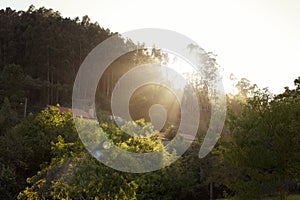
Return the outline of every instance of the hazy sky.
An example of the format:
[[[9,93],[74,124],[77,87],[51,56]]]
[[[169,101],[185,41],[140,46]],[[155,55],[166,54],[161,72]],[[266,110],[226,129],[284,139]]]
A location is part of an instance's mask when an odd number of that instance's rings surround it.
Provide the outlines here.
[[[300,1],[296,0],[211,0],[204,1],[198,0],[179,0],[155,0],[149,1],[141,0],[33,0],[0,0],[0,8],[10,7],[17,10],[26,10],[32,4],[37,8],[43,6],[57,10],[65,17],[81,17],[87,14],[93,21],[98,21],[101,26],[120,33],[139,28],[166,28],[184,34],[196,42],[207,51],[211,51],[218,55],[217,61],[224,69],[226,78],[232,71],[238,78],[247,77],[252,83],[256,83],[261,87],[269,86],[270,90],[275,93],[282,91],[284,86],[292,86],[294,79],[300,75]]]

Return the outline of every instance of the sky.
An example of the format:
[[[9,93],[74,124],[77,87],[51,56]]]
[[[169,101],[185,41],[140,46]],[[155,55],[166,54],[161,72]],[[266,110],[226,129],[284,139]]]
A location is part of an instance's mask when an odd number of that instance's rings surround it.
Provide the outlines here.
[[[33,5],[37,8],[42,6],[59,11],[63,17],[73,18],[88,15],[93,23],[97,21],[103,28],[108,28],[112,31],[121,33],[135,29],[144,28],[160,28],[167,29],[181,33],[195,41],[208,52],[217,53],[217,62],[224,70],[224,79],[225,87],[229,90],[228,78],[231,72],[239,79],[246,78],[260,87],[269,87],[271,92],[276,93],[282,92],[285,86],[293,87],[293,80],[300,75],[300,1],[294,0],[179,0],[88,0],[0,0],[0,9],[10,7],[17,10],[27,10],[29,6]]]

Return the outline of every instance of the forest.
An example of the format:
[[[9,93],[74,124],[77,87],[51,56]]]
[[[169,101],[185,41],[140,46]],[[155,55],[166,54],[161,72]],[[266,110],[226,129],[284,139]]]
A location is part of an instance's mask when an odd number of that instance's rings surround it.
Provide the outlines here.
[[[86,149],[78,135],[74,122],[78,120],[82,123],[96,123],[75,117],[69,112],[61,112],[60,107],[71,108],[73,84],[80,65],[91,50],[107,38],[119,34],[103,28],[97,22],[93,23],[88,16],[73,18],[65,18],[57,11],[43,7],[37,8],[31,6],[25,11],[18,11],[8,8],[0,10],[0,195],[0,199],[222,199],[288,199],[300,193],[300,75],[295,73],[294,88],[284,87],[285,91],[280,94],[273,94],[266,88],[259,88],[244,77],[238,81],[232,75],[232,81],[237,93],[226,93],[227,105],[227,113],[224,127],[217,144],[205,158],[199,159],[199,151],[211,117],[211,105],[209,92],[203,79],[197,75],[189,77],[189,82],[196,93],[201,110],[201,117],[196,138],[186,152],[174,163],[157,171],[137,174],[118,171],[101,163]],[[146,153],[162,149],[166,140],[170,141],[176,136],[180,115],[180,106],[173,94],[165,88],[154,85],[146,85],[136,91],[130,101],[130,111],[135,123],[126,122],[121,129],[108,118],[111,114],[110,101],[113,90],[119,78],[135,66],[148,63],[168,63],[168,55],[159,49],[147,49],[142,46],[120,36],[119,44],[122,48],[139,47],[139,49],[126,54],[115,60],[104,73],[99,82],[96,94],[96,114],[99,120],[99,134],[105,136],[115,145],[128,151]],[[149,120],[148,111],[151,105],[158,103],[164,105],[167,110],[167,120],[163,128],[163,138],[153,127]],[[207,62],[210,77],[218,67],[216,55],[210,52]],[[126,134],[124,130],[135,131],[134,123],[144,128],[146,137],[134,137]],[[168,159],[176,156],[176,152],[167,152],[163,155]],[[164,99],[160,96],[169,97]]]

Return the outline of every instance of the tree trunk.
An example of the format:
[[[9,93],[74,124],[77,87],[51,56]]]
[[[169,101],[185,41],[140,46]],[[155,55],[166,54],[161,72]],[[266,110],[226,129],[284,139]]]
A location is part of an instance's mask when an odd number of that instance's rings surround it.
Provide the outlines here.
[[[210,200],[213,200],[213,184],[214,183],[210,182]]]

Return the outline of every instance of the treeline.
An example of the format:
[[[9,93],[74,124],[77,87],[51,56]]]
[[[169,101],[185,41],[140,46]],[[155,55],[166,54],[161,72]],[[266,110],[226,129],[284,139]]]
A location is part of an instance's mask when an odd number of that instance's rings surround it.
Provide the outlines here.
[[[73,85],[77,72],[81,64],[89,52],[100,43],[109,37],[117,34],[103,28],[97,23],[92,23],[88,16],[72,19],[62,17],[59,12],[44,7],[36,9],[33,5],[26,11],[16,11],[9,8],[0,10],[0,22],[1,26],[0,35],[0,71],[1,75],[0,84],[0,103],[7,97],[19,115],[23,115],[25,100],[27,97],[27,111],[32,112],[38,111],[47,104],[54,105],[59,104],[67,107],[71,107],[71,101]],[[145,63],[156,63],[167,62],[167,55],[156,49],[149,50],[140,45],[135,44],[126,38],[119,36],[119,43],[111,47],[111,52],[115,48],[124,48],[133,47],[138,50],[129,52],[115,60],[108,68],[100,79],[96,99],[97,113],[103,111],[110,112],[110,96],[117,80],[126,72],[136,66]]]
[[[72,82],[73,83],[78,69],[86,55],[98,44],[112,34],[109,29],[103,29],[96,23],[91,23],[89,16],[84,16],[80,21],[79,18],[71,19],[62,17],[59,12],[44,8],[35,9],[33,5],[26,11],[16,11],[9,8],[0,11],[0,22],[1,26],[0,35],[0,70],[15,70],[13,69],[5,69],[6,66],[14,64],[19,66],[18,72],[30,77],[31,81],[30,90],[28,88],[24,92],[17,100],[19,103],[24,102],[24,98],[28,97],[29,108],[51,104],[61,103],[70,105],[71,99]],[[3,97],[6,91],[2,91],[1,100],[3,103]],[[1,85],[7,85],[10,83],[3,82],[3,78]],[[12,102],[16,99],[10,99]]]
[[[296,79],[294,89],[287,88],[282,94],[274,95],[265,90],[260,90],[246,79],[234,82],[238,95],[227,94],[228,114],[222,136],[217,145],[207,157],[200,160],[198,156],[203,134],[205,134],[210,118],[210,105],[208,89],[201,76],[193,75],[189,80],[197,95],[202,114],[198,134],[199,138],[183,156],[171,166],[152,173],[134,174],[119,172],[101,164],[91,155],[85,149],[76,132],[72,115],[68,113],[61,114],[55,109],[40,111],[45,105],[58,103],[67,107],[71,106],[72,86],[79,67],[86,55],[103,40],[115,34],[90,21],[88,17],[69,19],[50,9],[42,8],[36,9],[32,6],[26,11],[14,11],[9,8],[0,11],[0,146],[0,199],[172,199],[208,199],[210,192],[215,197],[233,197],[241,199],[259,199],[279,196],[284,200],[290,192],[299,192],[300,150],[300,113],[300,78]],[[139,64],[168,62],[168,56],[157,49],[150,50],[142,48],[137,51],[130,52],[115,60],[100,79],[96,95],[96,105],[98,118],[110,112],[110,97],[117,80],[126,72]],[[147,118],[149,107],[155,103],[163,104],[170,111],[168,125],[164,130],[171,140],[178,128],[170,125],[177,123],[180,116],[179,110],[180,106],[169,90],[155,85],[146,85],[135,92],[130,102],[129,108],[134,119]],[[106,135],[118,146],[130,151],[141,152],[149,152],[164,147],[160,137],[143,138],[130,137],[114,125],[100,121],[101,134]],[[206,80],[213,80],[217,67],[216,60],[213,55],[209,54],[204,74]],[[118,48],[139,47],[128,40],[120,37]],[[141,120],[136,122],[152,133],[156,133],[148,122]],[[169,152],[165,152],[166,157],[175,156]],[[26,98],[28,105],[25,111]],[[131,126],[127,130],[135,130]]]

